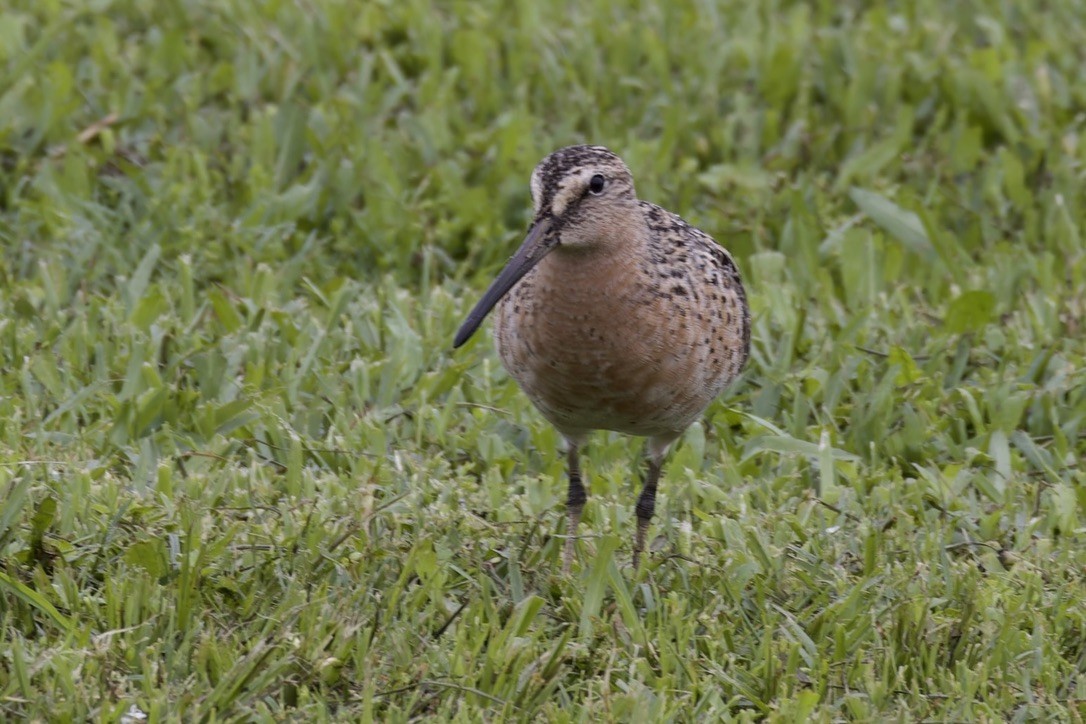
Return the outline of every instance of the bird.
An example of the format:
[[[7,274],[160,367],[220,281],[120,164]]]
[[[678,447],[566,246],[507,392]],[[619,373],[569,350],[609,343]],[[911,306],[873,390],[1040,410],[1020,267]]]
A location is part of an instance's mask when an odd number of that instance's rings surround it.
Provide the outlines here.
[[[740,374],[750,353],[751,316],[741,276],[732,255],[709,235],[662,207],[637,198],[631,171],[617,154],[600,145],[573,145],[551,152],[534,168],[529,181],[534,214],[524,240],[476,304],[454,337],[454,350],[469,340],[495,306],[494,339],[503,366],[547,421],[554,426],[565,440],[568,482],[566,509],[568,518],[562,570],[569,573],[575,555],[574,542],[587,498],[579,454],[591,431],[605,430],[646,438],[647,469],[636,505],[637,527],[633,543],[632,567],[638,570],[654,508],[662,466],[670,446]]]

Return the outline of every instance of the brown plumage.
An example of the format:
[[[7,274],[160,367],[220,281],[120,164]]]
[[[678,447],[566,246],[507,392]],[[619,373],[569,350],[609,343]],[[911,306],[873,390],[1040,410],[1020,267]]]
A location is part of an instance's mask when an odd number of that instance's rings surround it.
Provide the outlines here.
[[[454,340],[457,348],[469,338],[496,304],[495,340],[504,366],[546,418],[567,440],[569,467],[569,528],[564,554],[564,569],[571,567],[574,539],[586,498],[577,453],[591,430],[602,429],[647,437],[648,472],[637,506],[638,526],[632,559],[636,568],[655,506],[656,488],[666,450],[741,371],[749,353],[750,315],[740,275],[729,253],[708,236],[672,213],[637,198],[629,169],[618,156],[602,146],[572,146],[554,152],[538,164],[530,179],[535,217],[523,244],[473,310]]]

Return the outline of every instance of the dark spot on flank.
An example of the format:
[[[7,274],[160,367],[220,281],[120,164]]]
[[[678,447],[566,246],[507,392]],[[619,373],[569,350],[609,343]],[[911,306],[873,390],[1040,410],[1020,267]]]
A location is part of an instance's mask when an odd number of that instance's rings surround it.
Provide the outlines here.
[[[732,272],[736,271],[734,263],[728,254],[720,247],[713,244],[710,248],[710,252],[721,268]]]
[[[686,288],[681,285],[675,285],[672,289],[673,293],[680,296],[686,296],[687,292]]]

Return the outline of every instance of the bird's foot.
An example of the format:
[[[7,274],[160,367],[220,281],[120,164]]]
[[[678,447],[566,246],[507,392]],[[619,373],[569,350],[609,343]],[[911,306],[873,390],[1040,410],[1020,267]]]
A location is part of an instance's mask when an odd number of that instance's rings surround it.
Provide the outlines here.
[[[634,543],[632,562],[632,566],[635,573],[639,568],[641,555],[644,550],[644,545],[649,525],[650,519],[638,517],[638,526]]]
[[[562,570],[563,574],[570,574],[575,553],[574,547],[577,535],[577,531],[583,510],[583,505],[580,506],[571,506],[568,510],[568,523],[565,542],[563,552],[563,563]]]

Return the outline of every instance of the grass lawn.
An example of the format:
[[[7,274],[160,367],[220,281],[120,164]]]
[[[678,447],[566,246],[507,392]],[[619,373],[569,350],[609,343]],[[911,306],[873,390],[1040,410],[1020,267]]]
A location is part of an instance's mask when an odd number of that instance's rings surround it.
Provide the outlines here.
[[[1086,50],[1086,14],[1079,0],[844,2],[424,0],[9,0],[0,13],[0,720],[55,721],[223,721],[457,719],[575,721],[1086,720]],[[580,141],[607,144],[630,164],[641,197],[681,213],[734,251],[754,310],[752,358],[743,376],[678,443],[665,470],[646,565],[629,570],[640,441],[598,432],[583,455],[590,492],[573,576],[560,574],[566,479],[557,436],[502,370],[488,333],[452,353],[456,326],[521,238],[529,214],[528,173],[547,152]]]

